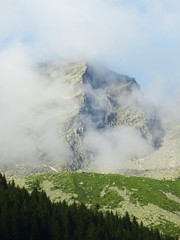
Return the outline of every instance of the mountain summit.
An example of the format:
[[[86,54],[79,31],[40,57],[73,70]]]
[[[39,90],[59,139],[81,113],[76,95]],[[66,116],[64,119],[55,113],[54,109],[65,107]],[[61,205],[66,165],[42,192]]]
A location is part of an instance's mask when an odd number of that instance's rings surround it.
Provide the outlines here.
[[[164,131],[161,125],[161,121],[156,108],[147,102],[140,89],[139,85],[134,78],[113,72],[98,64],[87,64],[83,62],[61,63],[54,63],[41,63],[35,68],[36,78],[33,82],[34,88],[28,90],[28,101],[22,102],[21,110],[18,116],[19,122],[16,121],[18,126],[13,139],[16,139],[15,152],[10,152],[7,158],[12,159],[11,163],[20,164],[17,168],[21,168],[26,172],[32,172],[31,168],[33,164],[33,172],[46,171],[59,171],[64,169],[73,170],[79,169],[110,172],[119,172],[119,170],[128,168],[135,160],[139,159],[160,148],[163,139]],[[23,91],[23,98],[27,95]],[[25,168],[21,166],[25,163]]]
[[[151,150],[155,149],[160,147],[163,135],[163,131],[159,117],[155,108],[146,102],[135,79],[122,74],[118,74],[99,65],[74,62],[75,63],[61,64],[41,64],[39,67],[39,71],[49,82],[49,84],[54,84],[61,85],[68,90],[68,96],[63,97],[74,106],[71,110],[66,112],[66,102],[64,106],[64,120],[60,122],[62,127],[60,135],[63,136],[64,140],[70,146],[70,155],[67,162],[70,169],[78,169],[86,166],[93,161],[98,151],[93,148],[87,139],[89,135],[93,136],[93,133],[103,136],[103,133],[108,132],[108,136],[113,139],[114,136],[111,136],[111,131],[118,131],[119,127],[127,127],[129,132],[133,131],[134,134],[141,138],[144,143],[148,145]],[[126,160],[139,157],[138,150],[133,152],[127,150]],[[55,104],[56,108],[58,108],[58,104]],[[121,131],[118,132],[121,136]],[[102,144],[97,142],[97,145]],[[48,105],[54,106],[49,103]]]

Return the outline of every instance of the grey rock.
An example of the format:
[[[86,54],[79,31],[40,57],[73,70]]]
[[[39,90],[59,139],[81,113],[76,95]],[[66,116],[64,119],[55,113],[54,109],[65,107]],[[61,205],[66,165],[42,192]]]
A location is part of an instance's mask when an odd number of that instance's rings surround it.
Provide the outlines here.
[[[30,128],[26,130],[28,136],[32,138],[36,145],[36,156],[39,162],[33,161],[33,166],[25,167],[25,164],[16,166],[17,172],[21,172],[22,176],[26,172],[35,172],[52,171],[52,166],[59,170],[74,170],[86,168],[93,160],[95,153],[85,143],[85,138],[90,128],[97,132],[102,132],[120,126],[129,126],[135,129],[149,145],[152,149],[152,151],[157,149],[161,146],[164,134],[159,115],[157,109],[146,101],[142,93],[138,84],[135,79],[109,70],[97,64],[87,64],[83,62],[63,63],[53,62],[39,64],[35,70],[40,74],[47,87],[53,87],[59,89],[63,89],[68,92],[64,95],[60,91],[57,102],[53,98],[44,104],[33,110],[34,119],[41,114],[52,115],[51,118],[58,118],[55,122],[57,131],[57,140],[61,138],[69,150],[64,162],[59,162],[51,157],[47,150],[40,145],[43,140],[43,135],[42,131],[36,132]],[[63,110],[63,114],[59,113],[59,109]],[[133,156],[134,159],[139,157]],[[48,125],[45,127],[48,129]],[[24,170],[26,167],[27,171]]]
[[[103,131],[106,129],[121,125],[134,127],[148,143],[153,149],[160,148],[163,136],[163,129],[156,109],[145,101],[140,89],[140,87],[136,80],[125,75],[115,73],[101,66],[75,62],[68,64],[44,64],[39,67],[42,74],[53,81],[56,81],[63,76],[64,82],[71,85],[73,88],[71,98],[76,101],[77,107],[74,111],[68,114],[63,126],[63,132],[65,141],[69,144],[72,153],[71,158],[68,162],[68,168],[75,170],[86,167],[93,157],[93,153],[84,144],[84,138],[89,127],[93,128],[97,131]]]

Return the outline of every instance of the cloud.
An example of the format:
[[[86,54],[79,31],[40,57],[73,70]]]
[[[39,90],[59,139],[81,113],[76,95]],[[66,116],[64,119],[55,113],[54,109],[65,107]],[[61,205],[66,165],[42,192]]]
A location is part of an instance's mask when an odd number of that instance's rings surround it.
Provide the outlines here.
[[[89,130],[85,138],[85,145],[94,155],[92,161],[88,167],[89,169],[98,171],[103,172],[118,172],[120,169],[129,168],[132,161],[146,155],[152,151],[151,147],[147,143],[145,139],[143,139],[139,132],[135,128],[127,126],[118,126],[113,128],[98,132],[93,130]]]
[[[177,0],[169,1],[159,0],[161,1],[130,1],[89,0],[85,1],[81,0],[54,0],[50,1],[34,0],[24,2],[19,0],[15,2],[12,0],[8,1],[2,0],[0,4],[0,14],[1,18],[0,25],[1,40],[0,44],[1,48],[15,41],[20,41],[31,49],[31,54],[34,59],[38,60],[42,60],[50,58],[81,59],[88,59],[97,60],[118,71],[136,77],[145,90],[149,83],[156,74],[166,74],[169,78],[173,75],[173,83],[177,82],[180,76],[179,69],[179,57],[177,53],[180,51],[179,43],[180,35],[179,25],[180,23],[180,4]]]
[[[77,108],[77,103],[72,102],[69,96],[72,92],[70,86],[65,84],[60,86],[56,83],[51,84],[43,77],[33,70],[36,63],[52,59],[79,60],[84,59],[92,62],[97,61],[101,62],[111,69],[135,77],[142,87],[148,99],[158,106],[162,102],[165,116],[167,111],[172,116],[179,120],[178,108],[179,102],[179,85],[180,73],[179,66],[180,58],[179,54],[180,50],[179,42],[180,38],[179,26],[180,22],[180,4],[178,0],[162,0],[158,1],[142,0],[133,1],[115,0],[50,0],[28,0],[24,1],[18,0],[1,0],[0,5],[0,96],[1,132],[2,140],[0,144],[1,153],[4,159],[11,158],[8,152],[14,152],[17,159],[21,155],[29,160],[35,158],[38,150],[40,155],[44,152],[49,152],[50,156],[46,157],[58,159],[60,153],[66,154],[66,148],[57,132],[56,126],[64,119],[64,109],[69,112]],[[103,136],[97,134],[97,139],[101,140],[106,139],[103,146],[110,145],[109,138],[110,133],[106,132]],[[121,135],[134,136],[134,131],[118,129],[118,133],[125,132]],[[113,155],[116,163],[119,150],[115,147],[111,147],[116,154]],[[132,143],[132,149],[136,140],[146,148],[137,135]],[[116,139],[121,145],[122,139]],[[35,147],[35,142],[39,144],[39,148]],[[100,159],[105,157],[98,153]],[[102,101],[101,96],[96,101]],[[25,133],[24,129],[30,129]],[[50,108],[51,113],[47,114]],[[107,155],[111,153],[111,149]]]
[[[0,142],[0,154],[1,162],[27,162],[52,160],[61,162],[67,157],[68,149],[62,138],[62,120],[66,119],[67,115],[77,109],[77,102],[68,97],[72,95],[73,87],[65,83],[63,72],[58,75],[58,78],[54,78],[54,80],[48,79],[38,72],[38,68],[29,60],[29,55],[27,49],[22,45],[16,44],[3,51],[0,55],[0,113],[1,117],[0,126],[1,137]]]

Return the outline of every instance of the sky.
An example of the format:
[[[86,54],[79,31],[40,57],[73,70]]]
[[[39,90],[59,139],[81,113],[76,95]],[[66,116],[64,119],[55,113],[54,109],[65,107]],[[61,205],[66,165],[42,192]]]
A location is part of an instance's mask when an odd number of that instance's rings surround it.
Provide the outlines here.
[[[24,1],[20,0],[0,0],[0,55],[8,49],[18,45],[25,49],[30,59],[35,62],[53,59],[64,59],[73,60],[84,59],[93,61],[97,61],[116,71],[136,78],[143,90],[151,97],[161,99],[168,94],[175,94],[179,86],[180,70],[179,66],[180,58],[180,2],[177,0],[138,0],[134,1],[130,0],[53,0],[28,0]],[[157,87],[161,89],[161,94],[151,96],[150,92]]]
[[[146,99],[159,106],[163,107],[164,118],[180,119],[179,107],[180,101],[180,70],[179,66],[180,60],[180,4],[179,0],[89,0],[7,0],[0,0],[0,133],[0,160],[9,161],[31,161],[38,158],[59,160],[60,156],[66,159],[69,149],[60,137],[63,130],[61,124],[64,120],[65,113],[64,108],[68,112],[73,112],[77,107],[76,103],[69,98],[72,94],[72,86],[60,84],[56,81],[50,84],[34,70],[37,63],[55,60],[97,62],[112,70],[135,78],[140,85]],[[131,155],[142,155],[150,151],[146,144],[139,134],[128,128],[119,128],[100,134],[93,130],[89,132],[86,139],[87,145],[96,150],[96,144],[101,142],[101,148],[97,150],[99,167],[107,156],[107,167],[110,167],[109,159],[113,156],[114,166],[131,154],[128,149],[132,150]],[[112,147],[115,142],[119,143]]]

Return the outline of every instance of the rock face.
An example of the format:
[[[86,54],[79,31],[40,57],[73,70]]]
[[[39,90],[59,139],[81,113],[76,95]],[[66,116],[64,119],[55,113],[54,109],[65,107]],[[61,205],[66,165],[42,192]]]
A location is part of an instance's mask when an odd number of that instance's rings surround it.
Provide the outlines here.
[[[138,168],[139,174],[137,175],[147,176],[161,179],[169,177],[180,177],[180,160],[179,162],[180,156],[180,125],[179,121],[174,121],[164,126],[164,131],[165,135],[163,139],[162,146],[155,151],[148,155],[143,158],[139,159],[131,165],[131,169],[137,170]]]
[[[15,145],[15,151],[9,152],[8,158],[12,159],[5,162],[5,166],[0,163],[0,170],[7,172],[10,168],[17,175],[22,175],[30,173],[49,171],[74,170],[81,169],[94,171],[105,171],[100,167],[105,164],[105,157],[108,164],[105,172],[121,169],[129,169],[131,165],[135,165],[134,169],[138,169],[133,160],[141,158],[153,151],[160,148],[164,132],[162,128],[160,119],[155,108],[145,101],[145,99],[136,80],[125,75],[118,74],[107,69],[97,64],[88,64],[81,62],[74,62],[72,63],[47,63],[39,64],[35,71],[39,74],[37,80],[37,91],[34,89],[37,98],[31,100],[29,105],[25,105],[21,124],[14,139],[21,139],[20,143]],[[140,147],[135,143],[140,140],[140,144],[141,154],[136,150]],[[123,166],[122,161],[126,164],[129,160],[129,166]],[[126,154],[122,153],[125,147]],[[19,146],[21,151],[16,151]],[[122,128],[124,128],[125,132],[121,132]],[[101,154],[98,153],[99,149],[101,149]],[[133,144],[131,140],[134,135]],[[103,146],[104,137],[106,141]],[[148,147],[148,152],[144,150]],[[21,134],[21,138],[17,137]],[[128,131],[129,136],[126,135]]]
[[[163,135],[163,131],[156,109],[146,103],[140,91],[140,87],[137,82],[133,78],[110,71],[100,66],[76,62],[69,64],[43,64],[39,66],[39,71],[47,80],[67,85],[70,89],[68,99],[72,100],[73,109],[64,115],[64,121],[61,122],[61,131],[59,134],[64,136],[64,141],[66,141],[70,147],[71,151],[71,155],[68,162],[68,167],[74,170],[86,167],[93,157],[93,152],[89,150],[87,145],[84,145],[84,139],[89,128],[93,129],[98,132],[102,132],[110,128],[117,126],[129,126],[137,130],[142,137],[154,150],[160,147]]]

